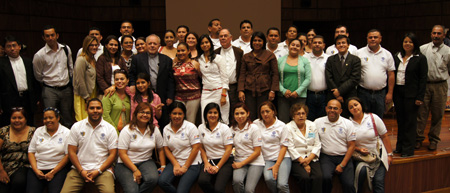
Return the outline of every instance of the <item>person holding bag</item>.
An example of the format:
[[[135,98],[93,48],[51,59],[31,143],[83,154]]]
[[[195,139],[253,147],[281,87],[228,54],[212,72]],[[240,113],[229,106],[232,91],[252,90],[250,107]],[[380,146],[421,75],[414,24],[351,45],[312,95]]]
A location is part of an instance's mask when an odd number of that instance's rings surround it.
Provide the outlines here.
[[[369,188],[375,193],[384,192],[384,187],[385,175],[392,161],[393,154],[386,127],[381,119],[375,114],[369,113],[365,113],[363,105],[360,99],[356,97],[352,97],[347,100],[347,106],[351,114],[350,119],[355,127],[356,139],[356,145],[355,152],[352,156],[352,158],[355,162],[356,169],[355,174],[355,187],[357,192],[361,192],[361,188],[364,182],[364,177],[369,178]],[[370,160],[370,154],[376,155],[374,161]]]

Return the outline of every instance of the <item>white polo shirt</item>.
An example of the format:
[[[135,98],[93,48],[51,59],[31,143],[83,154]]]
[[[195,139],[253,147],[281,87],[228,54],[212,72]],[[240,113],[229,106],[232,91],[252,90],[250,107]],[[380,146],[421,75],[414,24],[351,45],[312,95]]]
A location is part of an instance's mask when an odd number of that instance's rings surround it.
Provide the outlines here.
[[[333,45],[329,46],[326,50],[326,54],[331,55],[329,56],[336,54],[338,54],[338,51],[334,43]],[[358,48],[355,46],[351,44],[350,45],[348,51],[349,52],[352,54],[355,54],[357,52]]]
[[[232,145],[233,143],[233,136],[230,128],[226,125],[220,122],[219,122],[215,128],[211,131],[210,129],[206,128],[205,124],[201,124],[198,129],[200,134],[200,140],[203,145],[204,149],[205,149],[208,160],[215,159],[221,159],[225,152],[225,146],[228,145]]]
[[[243,54],[244,54],[248,53],[252,51],[250,44],[250,42],[244,42],[241,37],[240,35],[239,38],[233,41],[232,44],[232,45],[241,49],[242,51],[243,49]]]
[[[242,130],[241,130],[237,127],[233,128],[234,141],[235,151],[235,162],[241,162],[248,158],[254,151],[254,147],[258,147],[262,146],[262,140],[260,131],[258,127],[254,124],[248,124],[248,122]],[[261,153],[256,159],[249,163],[251,165],[262,166],[266,165],[265,164],[264,160]]]
[[[272,53],[276,56],[277,60],[282,57],[289,54],[288,51],[289,50],[287,50],[283,47],[281,47],[278,43],[277,49]],[[268,43],[266,43],[266,50],[271,51],[268,47]]]
[[[370,150],[376,150],[377,138],[379,137],[375,135],[375,131],[374,131],[372,119],[371,120],[370,114],[364,113],[364,116],[360,124],[356,122],[351,118],[350,119],[352,122],[355,128],[356,138],[356,146],[362,148],[366,148]],[[387,133],[387,130],[385,125],[381,118],[376,115],[377,114],[371,114],[373,115],[378,134],[379,136],[383,135]]]
[[[308,85],[308,90],[314,91],[317,92],[326,90],[327,88],[326,80],[325,75],[325,70],[326,62],[329,56],[328,54],[322,53],[322,55],[318,57],[316,56],[311,52],[312,53],[305,54],[305,57],[309,60],[311,69],[311,81],[309,87]]]
[[[380,90],[387,86],[387,73],[390,71],[394,71],[395,67],[394,60],[391,53],[385,49],[380,46],[380,49],[376,53],[370,50],[371,49],[367,46],[358,50],[355,55],[361,59],[361,79],[359,85],[366,89],[373,90]]]
[[[179,164],[181,166],[183,166],[187,160],[192,150],[192,145],[200,143],[199,132],[195,125],[185,120],[184,121],[180,129],[175,133],[172,129],[170,124],[166,125],[163,132],[163,139],[164,137],[163,145],[168,147]],[[199,152],[191,165],[197,165],[202,163],[202,160],[200,156],[200,152]]]
[[[306,120],[305,125],[306,123],[306,130],[304,136],[299,129],[294,121],[289,122],[286,126],[289,132],[289,137],[291,138],[292,144],[288,149],[292,160],[296,160],[300,157],[305,158],[312,153],[317,156],[311,161],[315,162],[318,161],[318,157],[320,156],[321,144],[316,126],[312,121]]]
[[[264,160],[271,161],[277,161],[279,153],[282,145],[287,147],[291,144],[288,135],[289,135],[288,131],[285,127],[285,123],[277,119],[276,119],[275,123],[268,128],[266,128],[262,120],[258,119],[253,122],[260,129],[262,141],[262,145],[261,149]],[[287,151],[284,157],[291,157]]]
[[[52,137],[47,131],[46,126],[42,126],[37,129],[34,134],[28,148],[28,153],[35,153],[37,164],[37,169],[42,170],[50,170],[56,167],[66,154],[68,137],[71,131],[63,125],[59,124],[58,129]]]
[[[74,124],[71,129],[68,141],[68,145],[70,145],[78,147],[77,157],[83,169],[88,171],[95,170],[99,169],[102,164],[106,161],[109,155],[109,150],[117,149],[118,143],[118,136],[115,127],[110,124],[102,119],[100,123],[94,129],[88,121],[88,117]],[[73,165],[72,168],[76,168]]]
[[[153,132],[150,137],[150,128],[147,128],[142,134],[137,128],[131,129],[129,124],[124,127],[124,129],[120,132],[118,145],[118,149],[127,150],[127,154],[129,158],[134,164],[146,161],[151,159],[154,148],[163,148],[163,139],[158,127],[155,127]],[[118,162],[123,163],[119,156]]]
[[[327,116],[324,116],[315,120],[314,122],[318,131],[320,137],[322,149],[320,150],[324,153],[331,156],[340,156],[345,155],[348,149],[348,141],[356,141],[356,136],[353,125],[351,121],[343,117],[339,117],[338,121],[333,123],[329,121]]]

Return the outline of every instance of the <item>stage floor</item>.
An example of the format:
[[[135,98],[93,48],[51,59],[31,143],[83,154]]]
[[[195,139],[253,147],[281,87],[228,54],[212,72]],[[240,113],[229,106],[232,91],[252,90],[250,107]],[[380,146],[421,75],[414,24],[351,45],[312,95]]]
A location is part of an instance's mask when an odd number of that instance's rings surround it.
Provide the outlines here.
[[[422,145],[422,147],[414,152],[414,156],[408,158],[404,158],[400,157],[400,154],[394,154],[394,159],[393,164],[397,164],[414,161],[425,159],[429,159],[433,157],[450,156],[450,112],[446,112],[443,120],[442,121],[441,131],[440,135],[441,141],[438,145],[437,150],[433,151],[428,150],[429,141],[428,140],[428,133],[430,125],[430,119],[428,120],[427,125],[425,132],[426,138]],[[395,113],[390,112],[384,116],[383,120],[385,124],[388,131],[392,147],[395,151],[395,145],[397,141],[397,123]]]

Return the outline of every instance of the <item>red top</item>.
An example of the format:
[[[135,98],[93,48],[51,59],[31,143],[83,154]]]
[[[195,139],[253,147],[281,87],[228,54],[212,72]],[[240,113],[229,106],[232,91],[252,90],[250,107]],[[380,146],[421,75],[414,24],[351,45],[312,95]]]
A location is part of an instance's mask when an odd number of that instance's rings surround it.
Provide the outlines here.
[[[201,97],[201,87],[200,83],[199,74],[197,70],[196,70],[191,62],[185,63],[178,62],[173,66],[175,83],[176,83],[176,94],[175,99],[181,101],[185,101],[197,99]]]

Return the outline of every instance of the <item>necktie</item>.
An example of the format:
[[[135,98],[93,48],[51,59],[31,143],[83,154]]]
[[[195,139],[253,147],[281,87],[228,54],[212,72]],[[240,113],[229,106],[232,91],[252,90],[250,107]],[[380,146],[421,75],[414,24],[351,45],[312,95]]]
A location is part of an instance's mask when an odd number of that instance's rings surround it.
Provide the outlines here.
[[[345,60],[344,56],[341,56],[341,62],[340,60],[342,67],[343,69],[345,64]]]

